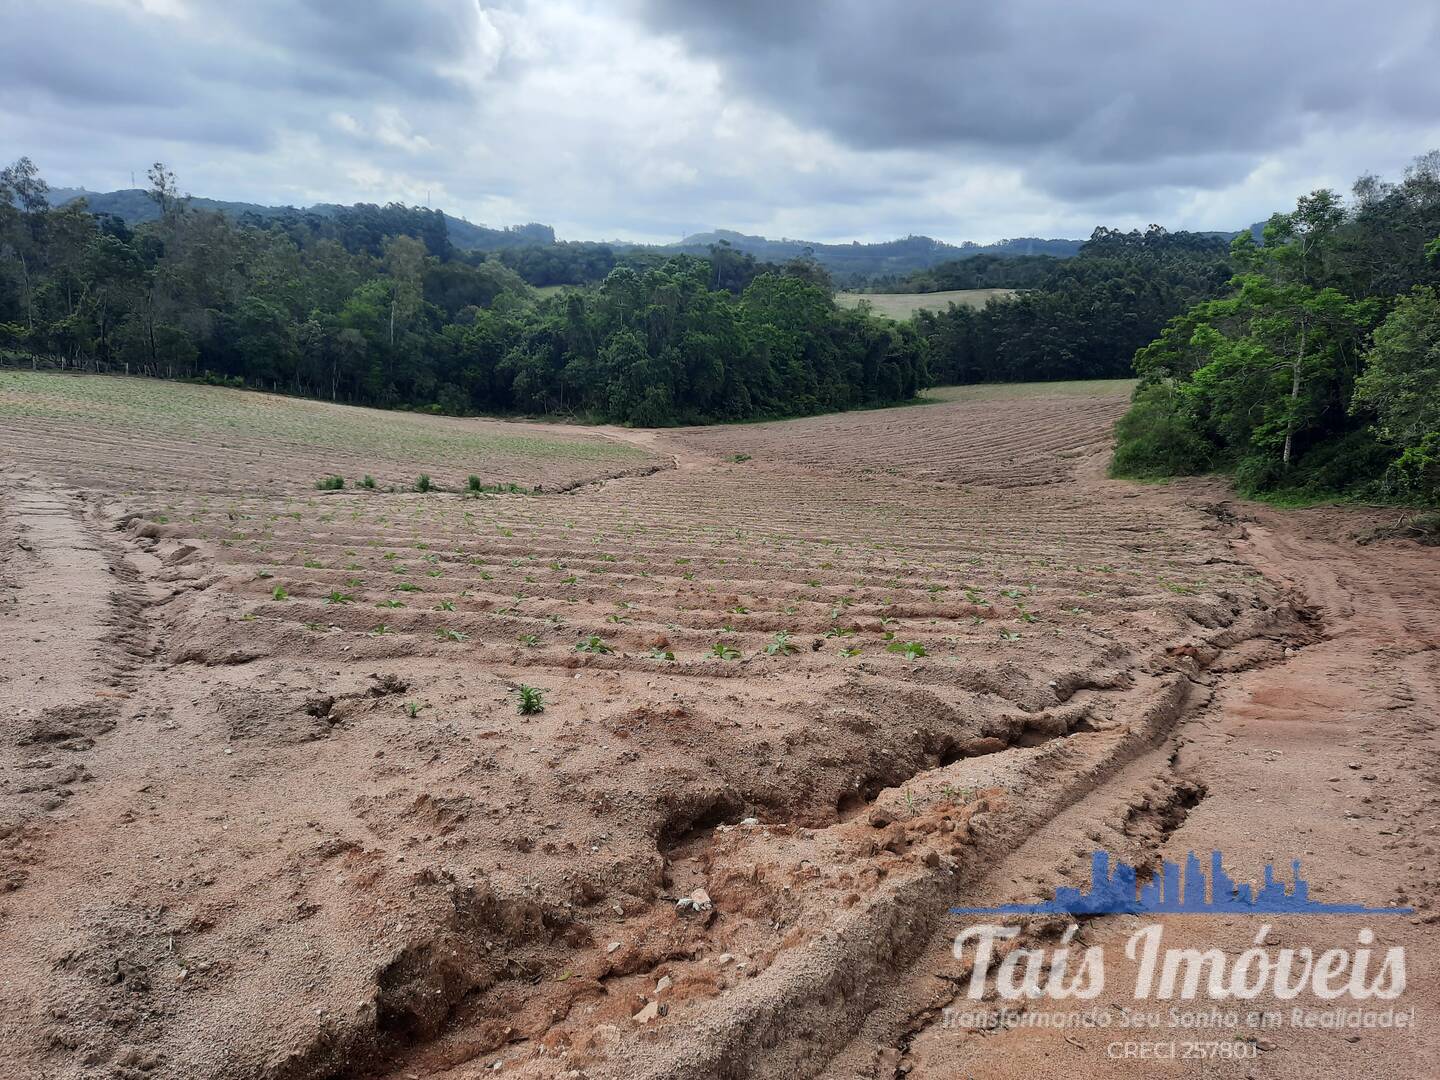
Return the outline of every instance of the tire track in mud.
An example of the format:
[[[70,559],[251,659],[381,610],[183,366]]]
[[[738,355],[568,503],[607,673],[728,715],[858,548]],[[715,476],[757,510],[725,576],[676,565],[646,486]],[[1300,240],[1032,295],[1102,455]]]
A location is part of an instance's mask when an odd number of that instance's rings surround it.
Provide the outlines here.
[[[0,753],[8,763],[0,789],[0,850],[6,854],[0,886],[17,889],[37,855],[33,847],[44,820],[74,794],[75,786],[91,779],[85,761],[96,740],[114,728],[137,666],[150,655],[135,574],[101,539],[100,529],[87,518],[88,507],[78,494],[57,491],[38,479],[12,472],[0,476],[0,586],[4,591],[0,619]]]
[[[44,894],[58,843],[71,823],[70,799],[100,778],[92,770],[96,746],[112,739],[139,668],[152,654],[143,615],[145,599],[134,571],[105,539],[94,508],[77,493],[59,490],[39,478],[10,471],[0,476],[0,586],[4,591],[0,616],[0,891],[0,985],[41,986],[53,980],[53,970],[34,942],[46,936],[52,901]],[[0,1002],[0,1061],[28,1061],[48,1017],[47,1005],[23,993],[6,994]]]

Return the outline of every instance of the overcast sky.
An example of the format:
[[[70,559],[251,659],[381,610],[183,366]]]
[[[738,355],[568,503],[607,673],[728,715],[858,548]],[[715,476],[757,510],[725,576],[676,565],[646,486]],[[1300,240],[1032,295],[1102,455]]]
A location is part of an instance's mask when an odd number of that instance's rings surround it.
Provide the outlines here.
[[[1396,175],[1414,155],[1440,146],[1440,5],[1434,0],[984,0],[611,0],[0,0],[0,157],[32,156],[54,186],[126,187],[158,158],[176,170],[183,190],[218,198],[301,205],[319,201],[426,202],[483,224],[552,223],[564,238],[671,240],[711,226],[816,240],[885,239],[914,232],[959,242],[1025,235],[1086,236],[1094,225],[1241,228],[1318,185],[1345,188],[1362,171]]]

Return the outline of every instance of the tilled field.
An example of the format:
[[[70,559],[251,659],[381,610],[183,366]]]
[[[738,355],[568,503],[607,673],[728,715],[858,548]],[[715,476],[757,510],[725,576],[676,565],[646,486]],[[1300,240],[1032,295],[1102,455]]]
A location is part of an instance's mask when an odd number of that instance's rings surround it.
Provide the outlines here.
[[[1012,488],[1056,484],[1074,477],[1076,464],[1105,445],[1128,400],[1128,383],[1114,380],[1111,393],[1100,395],[1078,392],[1084,383],[1061,384],[1048,393],[1043,385],[1014,387],[1014,396],[989,397],[942,406],[940,416],[926,416],[932,405],[813,417],[787,422],[683,429],[674,438],[695,451],[805,469],[883,484],[898,476],[947,486],[980,485]]]
[[[76,444],[74,456],[9,447],[0,508],[7,606],[0,642],[26,661],[7,673],[0,908],[0,1059],[43,1077],[474,1077],[501,1072],[553,1077],[804,1076],[853,1059],[855,1075],[897,1075],[899,1035],[865,1027],[960,899],[1018,847],[1156,748],[1213,693],[1207,669],[1247,669],[1315,638],[1313,619],[1232,554],[1233,518],[1100,478],[1110,424],[1124,400],[1049,398],[947,404],[760,426],[665,433],[533,430],[563,456],[612,445],[653,471],[535,495],[306,490],[338,465],[282,439],[271,491],[211,446],[224,486],[191,483],[198,447],[178,434],[130,443],[131,494],[100,489],[82,421],[29,419],[22,436]],[[1152,855],[1205,791],[1162,765],[1122,833]],[[1082,867],[1078,848],[1055,864],[1033,863],[1011,882],[1022,893]],[[543,456],[491,472],[496,482],[553,476]],[[540,691],[544,711],[521,714],[521,686]],[[423,457],[392,459],[396,477],[423,471]],[[65,595],[67,560],[88,602]]]

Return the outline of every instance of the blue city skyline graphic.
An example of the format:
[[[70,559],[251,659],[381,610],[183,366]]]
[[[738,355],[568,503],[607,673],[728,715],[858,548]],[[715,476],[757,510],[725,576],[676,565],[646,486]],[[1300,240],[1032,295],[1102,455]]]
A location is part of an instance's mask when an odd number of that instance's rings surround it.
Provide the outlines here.
[[[953,907],[950,913],[960,915],[1125,914],[1384,915],[1414,914],[1411,907],[1371,907],[1361,904],[1329,904],[1311,899],[1308,881],[1300,875],[1300,859],[1291,860],[1293,879],[1289,884],[1276,878],[1274,863],[1265,864],[1263,885],[1256,891],[1249,882],[1235,882],[1224,870],[1221,852],[1212,850],[1209,881],[1195,852],[1188,852],[1183,878],[1178,864],[1163,860],[1161,871],[1142,884],[1136,868],[1117,859],[1112,871],[1110,853],[1099,849],[1092,853],[1090,886],[1085,890],[1067,886],[1056,887],[1054,899],[1040,903],[1003,905],[991,907]]]

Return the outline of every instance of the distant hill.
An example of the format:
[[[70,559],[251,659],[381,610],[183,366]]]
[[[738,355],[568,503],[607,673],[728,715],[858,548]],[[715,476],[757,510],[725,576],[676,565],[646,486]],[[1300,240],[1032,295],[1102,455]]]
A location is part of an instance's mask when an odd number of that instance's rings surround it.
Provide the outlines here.
[[[450,242],[459,249],[486,251],[556,243],[553,227],[534,223],[500,229],[475,224],[448,214],[444,215]],[[83,196],[92,212],[115,215],[131,225],[158,219],[158,208],[143,189],[125,189],[102,193],[79,189],[51,189],[51,203],[59,206]],[[273,206],[192,196],[188,204],[196,209],[220,212],[236,219],[252,216],[264,220],[276,220],[313,214],[329,218],[344,208],[336,204],[321,203],[307,207]]]
[[[499,228],[477,224],[442,212],[450,244],[463,251],[500,252],[522,249],[605,248],[612,252],[707,255],[712,245],[725,244],[762,262],[780,263],[799,257],[812,257],[841,284],[862,285],[870,278],[896,279],[946,263],[984,255],[1003,258],[1044,255],[1063,259],[1076,255],[1084,239],[1021,237],[984,245],[968,241],[956,245],[922,235],[875,243],[823,243],[787,238],[775,239],[723,229],[693,234],[674,244],[650,245],[618,241],[559,244],[552,226],[535,223]],[[97,193],[83,189],[52,189],[51,200],[56,206],[83,196],[93,212],[115,215],[130,224],[155,220],[159,210],[142,188]],[[313,215],[326,218],[368,207],[367,203],[348,207],[326,203],[306,207],[276,206],[191,196],[190,206],[223,213],[237,219],[294,220]],[[1258,239],[1263,223],[1250,227]]]
[[[789,239],[772,240],[765,237],[720,229],[689,236],[667,248],[687,253],[706,254],[710,245],[725,243],[762,261],[780,262],[800,256],[811,256],[834,275],[904,274],[917,269],[926,269],[940,263],[977,255],[1017,256],[1024,255],[1049,255],[1063,258],[1075,255],[1084,241],[1077,239],[1016,238],[983,245],[968,241],[957,245],[924,236],[914,236],[878,243],[829,244]]]

